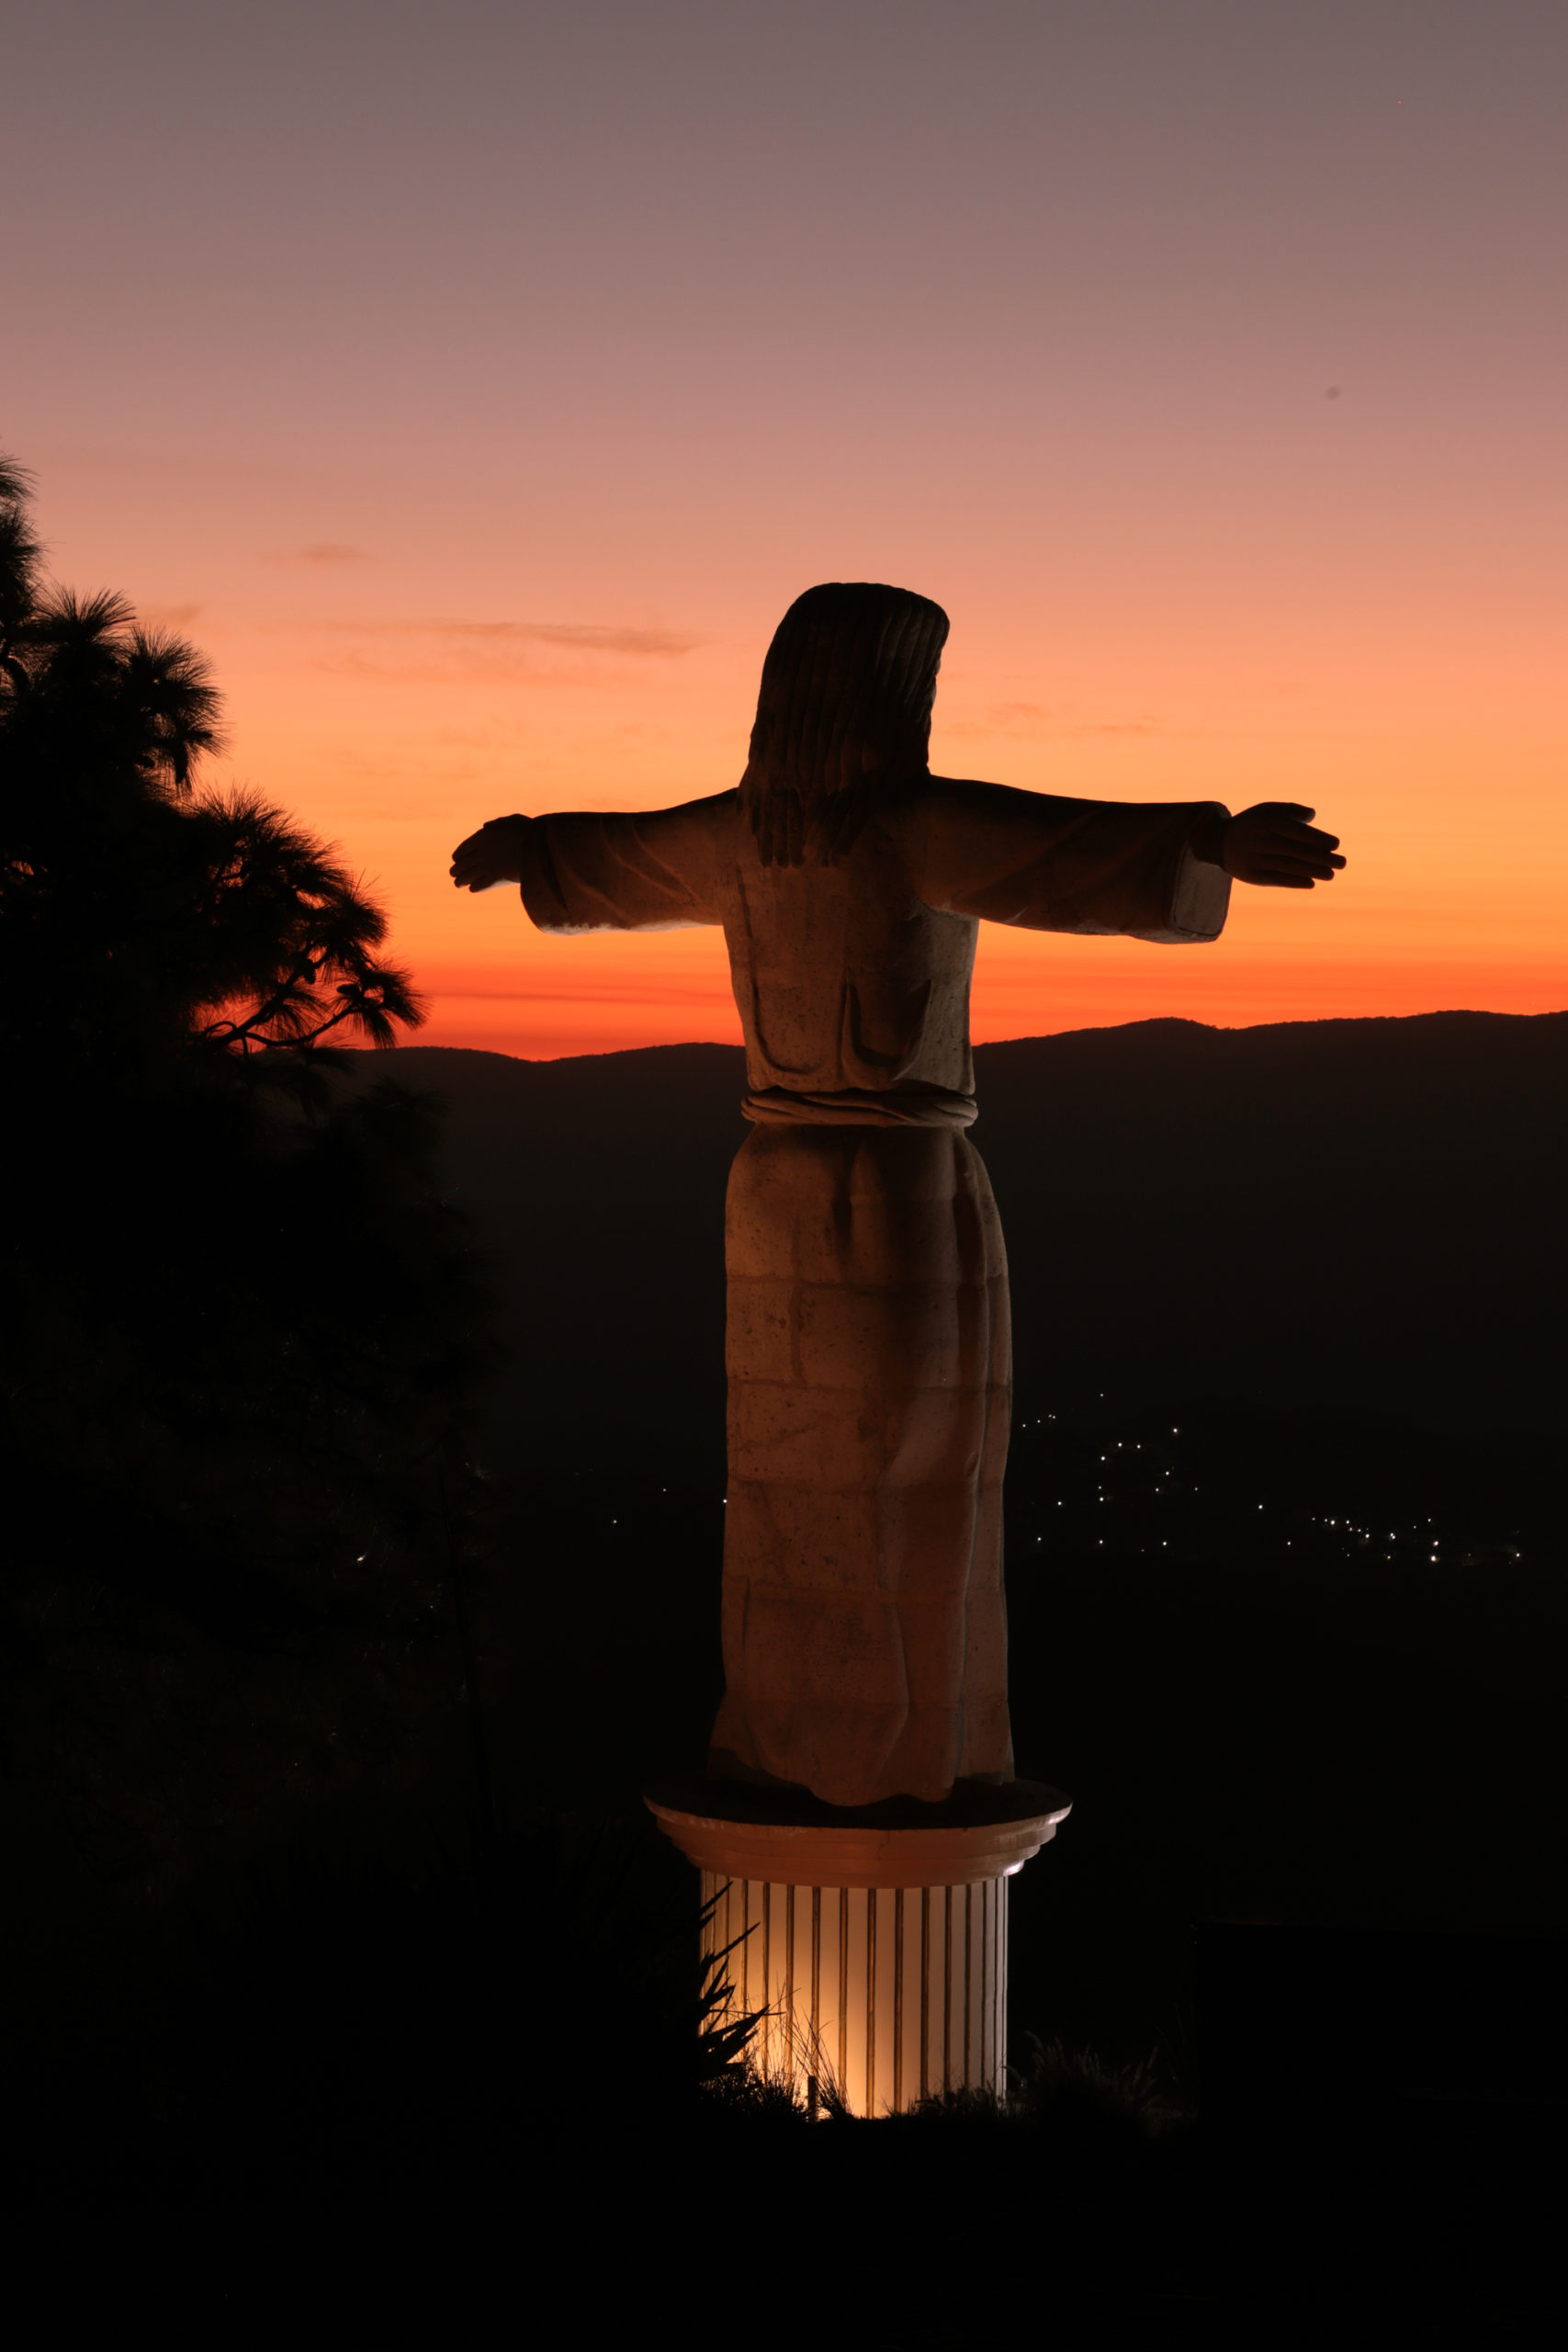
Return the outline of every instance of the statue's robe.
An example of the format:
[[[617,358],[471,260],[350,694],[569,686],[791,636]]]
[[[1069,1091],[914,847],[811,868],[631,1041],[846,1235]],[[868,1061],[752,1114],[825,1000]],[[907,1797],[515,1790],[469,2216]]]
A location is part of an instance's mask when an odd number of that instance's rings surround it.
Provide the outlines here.
[[[959,1779],[1011,1779],[1000,1497],[1010,1425],[1010,1353],[1005,1250],[988,1179],[965,1131],[976,1114],[967,1005],[978,922],[1176,943],[1213,940],[1225,920],[1229,879],[1190,848],[1218,804],[1103,804],[927,776],[881,793],[853,846],[833,865],[763,866],[737,791],[650,813],[550,815],[527,825],[522,898],[536,925],[551,932],[722,925],[748,1050],[750,1136],[732,1169],[727,1206],[728,1470],[722,1629],[727,1690],[713,1736],[709,1770],[721,1776],[776,1780],[846,1805],[902,1794],[940,1801]]]

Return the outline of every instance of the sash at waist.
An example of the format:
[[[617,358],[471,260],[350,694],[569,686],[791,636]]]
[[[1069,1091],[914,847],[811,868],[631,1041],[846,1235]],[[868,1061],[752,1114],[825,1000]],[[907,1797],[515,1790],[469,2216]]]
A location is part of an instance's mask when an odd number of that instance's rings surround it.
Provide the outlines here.
[[[743,1115],[756,1123],[965,1128],[975,1121],[978,1109],[974,1096],[936,1088],[873,1090],[852,1089],[817,1093],[777,1087],[750,1091],[742,1100]]]

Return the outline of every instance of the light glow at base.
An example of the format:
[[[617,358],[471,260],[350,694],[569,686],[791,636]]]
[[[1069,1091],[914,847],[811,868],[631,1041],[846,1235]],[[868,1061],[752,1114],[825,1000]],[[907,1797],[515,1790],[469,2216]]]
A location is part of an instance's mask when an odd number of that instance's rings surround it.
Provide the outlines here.
[[[832,2098],[855,2117],[905,2112],[924,2098],[967,2088],[998,2092],[1006,2080],[1008,1876],[947,1887],[827,1888],[741,1880],[704,1870],[702,1950],[728,1982],[728,1999],[717,2022],[761,2012],[750,2055],[761,2075],[820,2109]]]

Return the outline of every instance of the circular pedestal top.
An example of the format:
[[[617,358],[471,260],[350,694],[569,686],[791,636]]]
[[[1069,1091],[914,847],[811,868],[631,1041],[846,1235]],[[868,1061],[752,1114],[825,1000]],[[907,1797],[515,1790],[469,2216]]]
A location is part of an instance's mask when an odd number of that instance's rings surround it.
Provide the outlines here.
[[[644,1801],[671,1841],[699,1868],[752,1881],[824,1887],[902,1888],[973,1883],[1013,1873],[1052,1838],[1071,1804],[1060,1792],[1036,1782],[961,1783],[942,1804],[901,1797],[866,1807],[836,1807],[800,1791],[762,1784],[714,1781],[693,1776],[662,1780],[646,1790]]]

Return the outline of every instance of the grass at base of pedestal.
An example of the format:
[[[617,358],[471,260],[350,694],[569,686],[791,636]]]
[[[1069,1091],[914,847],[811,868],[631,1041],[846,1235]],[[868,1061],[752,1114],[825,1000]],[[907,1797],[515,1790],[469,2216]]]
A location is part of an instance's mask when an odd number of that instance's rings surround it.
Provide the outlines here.
[[[1083,2147],[1131,2147],[1190,2128],[1197,2118],[1163,2071],[1156,2052],[1141,2061],[1117,2064],[1090,2050],[1029,2034],[1020,2062],[1010,2065],[1008,2086],[999,2094],[976,2087],[932,2094],[900,2113],[872,2118],[857,2116],[837,2097],[830,2081],[820,2085],[814,2115],[810,2098],[786,2083],[767,2080],[746,2057],[704,2085],[702,2108],[715,2118],[784,2126],[825,2124],[840,2129],[893,2128],[901,2132],[936,2128],[968,2133],[1049,2132]]]

